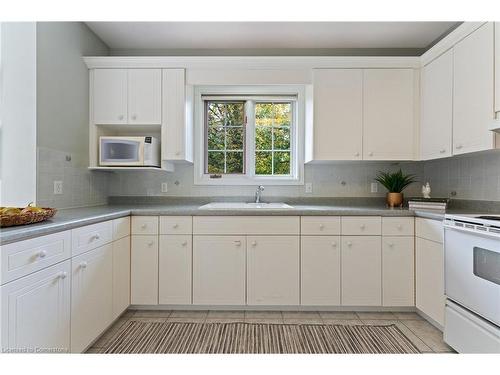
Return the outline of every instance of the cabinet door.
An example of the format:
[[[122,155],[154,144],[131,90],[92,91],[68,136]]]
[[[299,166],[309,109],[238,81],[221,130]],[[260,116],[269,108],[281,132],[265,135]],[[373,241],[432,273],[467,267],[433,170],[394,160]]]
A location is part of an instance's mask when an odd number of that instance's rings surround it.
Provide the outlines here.
[[[162,134],[162,160],[183,160],[192,161],[192,156],[189,149],[190,135],[186,115],[186,101],[190,99],[186,97],[185,74],[185,69],[163,69],[163,110],[164,116]]]
[[[421,99],[422,107],[421,134],[421,159],[426,160],[452,156],[452,128],[453,106],[453,51],[449,50],[422,68],[421,77],[422,95]]]
[[[161,124],[161,69],[128,69],[128,124]]]
[[[127,124],[127,69],[93,69],[93,115],[95,124]]]
[[[191,292],[192,288],[192,235],[161,235],[159,247],[159,304],[191,304],[192,300]]]
[[[314,97],[314,124],[312,140],[313,144],[313,153],[312,160],[361,160],[362,152],[363,94],[363,72],[359,69],[315,69],[313,73]]]
[[[381,236],[344,236],[342,239],[342,259],[341,263],[342,281],[342,304],[348,306],[380,306],[382,302],[381,275]]]
[[[454,95],[453,112],[453,155],[490,149],[494,146],[494,140],[493,133],[487,129],[491,127],[494,116],[494,44],[493,25],[491,22],[484,25],[454,46],[454,82],[453,91]]]
[[[299,305],[299,276],[300,272],[299,261],[299,236],[247,236],[247,301],[248,305]]]
[[[112,245],[109,244],[83,254],[72,259],[71,318],[71,352],[81,352],[96,338],[102,333],[113,320],[112,285],[113,257]]]
[[[500,112],[500,22],[495,22],[494,27],[495,31],[495,35],[494,40],[495,38],[495,112]]]
[[[193,304],[210,305],[245,305],[245,268],[246,244],[244,236],[193,236]]]
[[[1,302],[0,314],[1,318],[1,348],[3,352],[15,349],[40,350],[54,348],[60,349],[65,352],[70,351],[70,278],[71,266],[69,260],[4,285],[0,288]]]
[[[126,236],[112,243],[113,249],[113,317],[115,318],[119,316],[123,311],[127,309],[130,304],[130,267],[131,263],[130,259],[130,236]]]
[[[383,306],[414,306],[414,237],[383,237],[382,242],[382,302]]]
[[[158,236],[154,235],[133,235],[131,243],[131,304],[144,305],[158,305]]]
[[[416,307],[440,324],[444,325],[444,310],[445,306],[444,285],[444,253],[443,244],[416,237]]]
[[[340,271],[340,249],[341,245],[340,236],[301,236],[301,305],[332,306],[337,306],[341,304]]]
[[[368,160],[414,160],[414,74],[412,69],[365,69],[364,74],[363,107],[363,159]]]

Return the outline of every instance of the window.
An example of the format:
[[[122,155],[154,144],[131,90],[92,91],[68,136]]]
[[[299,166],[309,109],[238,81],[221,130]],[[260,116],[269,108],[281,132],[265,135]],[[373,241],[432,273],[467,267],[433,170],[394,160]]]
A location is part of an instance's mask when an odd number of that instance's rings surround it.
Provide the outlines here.
[[[253,93],[243,95],[233,88],[214,88],[197,91],[198,101],[197,107],[198,131],[200,142],[195,168],[195,182],[201,184],[251,184],[268,182],[274,184],[302,184],[302,169],[301,165],[302,155],[299,145],[301,125],[299,127],[301,92],[270,94],[269,89],[257,94],[258,87],[252,88]]]

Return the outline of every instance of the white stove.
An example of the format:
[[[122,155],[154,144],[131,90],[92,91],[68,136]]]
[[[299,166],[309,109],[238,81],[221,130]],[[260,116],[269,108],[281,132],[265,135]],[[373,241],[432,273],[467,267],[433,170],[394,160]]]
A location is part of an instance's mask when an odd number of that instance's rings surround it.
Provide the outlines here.
[[[482,353],[500,353],[500,215],[483,214],[485,215],[445,215],[444,225],[445,231],[445,293],[447,297],[444,340],[459,352]]]

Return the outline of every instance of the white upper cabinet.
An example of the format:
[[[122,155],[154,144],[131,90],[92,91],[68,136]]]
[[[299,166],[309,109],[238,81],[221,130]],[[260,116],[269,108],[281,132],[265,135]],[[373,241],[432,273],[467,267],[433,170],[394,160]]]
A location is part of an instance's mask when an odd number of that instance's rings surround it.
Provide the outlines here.
[[[460,154],[490,149],[494,147],[494,137],[492,132],[488,130],[492,124],[494,116],[494,36],[493,23],[489,22],[485,24],[454,46],[453,125],[453,154]]]
[[[421,147],[421,159],[426,160],[452,156],[452,135],[453,101],[453,50],[449,50],[422,68],[421,77],[422,98],[421,103],[422,107],[421,126],[421,137],[420,141]]]
[[[94,69],[92,82],[93,86],[93,122],[96,124],[124,124],[161,125],[161,69]]]
[[[128,82],[126,69],[95,69],[93,72],[93,121],[97,124],[126,124],[128,120],[127,117],[127,86]]]
[[[313,155],[308,155],[309,160],[362,160],[363,97],[363,71],[359,69],[314,69],[313,74],[314,96],[314,122],[312,136],[309,141],[313,143]]]
[[[128,124],[161,124],[161,97],[162,93],[161,80],[161,69],[128,69]]]
[[[171,160],[175,161],[182,160],[192,162],[193,158],[192,133],[192,96],[187,93],[185,81],[185,69],[164,69],[162,74],[163,86],[163,101],[162,160]]]
[[[500,22],[495,22],[494,27],[495,31],[495,35],[494,40],[495,38],[495,112],[500,112]]]
[[[414,142],[415,138],[414,129],[415,104],[414,99],[414,74],[413,69],[364,69],[363,108],[363,160],[414,160]]]

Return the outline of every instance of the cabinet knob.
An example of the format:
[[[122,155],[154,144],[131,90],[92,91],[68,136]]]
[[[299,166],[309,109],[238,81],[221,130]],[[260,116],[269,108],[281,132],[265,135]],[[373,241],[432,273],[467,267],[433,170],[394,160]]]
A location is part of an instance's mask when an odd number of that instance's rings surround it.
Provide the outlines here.
[[[337,247],[337,244],[334,240],[331,244],[332,247]]]
[[[402,230],[402,226],[400,223],[398,226],[397,224],[397,229],[400,230]]]
[[[360,227],[361,230],[364,230],[365,229],[365,225],[363,224],[361,224]]]
[[[134,114],[131,116],[132,120],[136,120],[137,119],[137,115],[135,114]]]
[[[147,226],[147,224],[142,224],[141,227],[143,229],[145,229]]]
[[[61,279],[65,279],[67,276],[67,272],[66,272],[62,271],[64,272],[59,273],[58,278]]]
[[[369,156],[373,156],[374,153],[373,152],[369,152],[368,156],[369,154]]]
[[[87,268],[87,264],[88,266],[87,262],[81,262],[80,264],[80,268],[84,269]]]
[[[175,229],[178,228],[179,225],[177,223],[173,225],[174,230]]]
[[[241,247],[241,241],[239,240],[235,241],[234,240],[234,244],[239,247],[240,245]]]
[[[439,152],[442,154],[444,154],[446,151],[446,149],[441,149]]]
[[[182,246],[184,247],[187,246],[187,241],[183,241],[185,242],[182,242]]]
[[[180,154],[180,151],[176,151],[175,154],[177,156],[181,155]]]
[[[45,250],[42,250],[38,252],[37,255],[38,258],[45,258],[45,257],[47,254]]]
[[[354,155],[355,157],[359,157],[360,153],[358,152],[357,151]]]
[[[456,149],[462,149],[463,145],[459,144],[457,146],[456,144]]]
[[[148,244],[148,246],[151,246],[149,247],[153,246],[154,242],[155,241],[149,241]]]
[[[119,120],[123,120],[124,118],[124,116],[123,115],[119,115],[118,118]]]
[[[325,229],[324,228],[324,224],[319,224],[320,231],[321,230]]]
[[[394,243],[389,243],[389,247],[392,247],[390,248],[394,247]]]
[[[99,240],[100,239],[100,235],[98,234],[94,234],[96,235],[93,235],[91,240],[93,241],[94,240]]]
[[[251,244],[252,247],[256,247],[257,246],[257,242],[255,241],[254,240]]]
[[[347,246],[350,247],[352,247],[352,242],[348,241],[350,242],[347,242]]]

